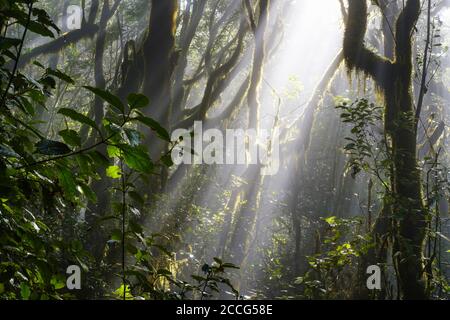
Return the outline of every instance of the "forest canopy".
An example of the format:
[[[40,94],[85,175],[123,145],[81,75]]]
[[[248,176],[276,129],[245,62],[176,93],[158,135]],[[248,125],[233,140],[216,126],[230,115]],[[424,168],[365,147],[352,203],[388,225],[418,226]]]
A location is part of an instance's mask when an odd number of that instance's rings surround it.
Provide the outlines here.
[[[0,300],[307,300],[311,299],[446,300],[450,297],[450,142],[449,138],[450,104],[450,1],[444,0],[69,0],[0,0]]]

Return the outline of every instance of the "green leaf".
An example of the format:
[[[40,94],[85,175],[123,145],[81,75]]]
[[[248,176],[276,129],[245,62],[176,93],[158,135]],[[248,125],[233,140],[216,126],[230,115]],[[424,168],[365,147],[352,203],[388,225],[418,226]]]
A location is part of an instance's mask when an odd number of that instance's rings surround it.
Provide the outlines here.
[[[28,113],[28,114],[33,116],[35,115],[35,111],[34,107],[28,99],[22,96],[17,98],[16,102],[21,110],[25,112],[23,113]]]
[[[124,291],[125,293],[125,299],[128,300],[132,300],[133,298],[133,296],[130,289],[130,287],[131,286],[122,284],[118,289],[114,291],[114,293],[117,297],[119,299],[123,299],[124,295]]]
[[[119,179],[121,177],[122,173],[119,167],[115,165],[113,166],[109,166],[106,170],[106,175],[111,178],[114,179]]]
[[[130,109],[137,109],[146,107],[149,103],[149,100],[145,95],[132,93],[133,94],[128,95],[127,100]]]
[[[50,89],[55,89],[56,87],[56,82],[54,78],[50,76],[45,76],[39,80],[39,83],[43,85],[45,89],[52,88]]]
[[[61,108],[58,112],[58,113],[68,117],[75,121],[88,125],[95,129],[97,129],[98,128],[96,124],[93,120],[82,114],[72,109],[65,108]]]
[[[120,149],[123,151],[123,155],[125,162],[130,168],[139,172],[146,173],[151,173],[153,168],[153,164],[147,152],[141,147],[133,147],[126,145],[120,145]]]
[[[202,267],[202,271],[205,273],[208,273],[210,270],[211,269],[209,265],[208,264],[204,264]]]
[[[96,88],[88,86],[82,86],[86,89],[92,92],[122,113],[124,112],[124,107],[121,101],[118,97],[114,95],[109,92]]]
[[[81,174],[84,175],[88,176],[92,176],[91,166],[94,165],[94,161],[90,158],[88,154],[84,153],[80,153],[82,154],[77,154],[75,157],[79,169]]]
[[[71,150],[66,144],[56,141],[45,139],[44,139],[34,145],[36,148],[38,153],[45,155],[53,156],[54,155],[62,155],[67,154],[71,152]]]
[[[158,122],[151,118],[143,116],[139,116],[134,119],[136,120],[147,126],[155,132],[156,132],[159,137],[164,140],[168,142],[171,142],[170,136],[166,129],[163,128]]]
[[[61,289],[65,287],[65,278],[61,275],[56,275],[52,277],[50,283],[56,290]]]
[[[128,252],[133,255],[135,255],[138,251],[138,249],[133,245],[129,243],[128,242],[125,246],[125,247],[127,251]]]
[[[32,11],[33,16],[36,16],[39,23],[41,23],[46,26],[51,27],[58,33],[60,32],[60,30],[57,25],[55,25],[47,12],[47,11],[35,7]]]
[[[77,131],[68,129],[67,129],[59,132],[59,134],[68,145],[75,146],[81,146],[81,139]]]
[[[334,216],[330,216],[332,217],[325,218],[324,221],[328,223],[329,225],[333,227],[334,226],[336,226],[337,220],[338,219]]]
[[[71,171],[64,167],[59,167],[58,170],[57,174],[58,176],[58,180],[61,186],[66,193],[71,196],[74,196],[77,190],[77,185]]]
[[[4,145],[1,145],[0,143],[0,155],[6,157],[11,157],[16,158],[20,156],[14,151],[10,148]]]
[[[75,81],[68,75],[57,69],[53,69],[50,68],[46,69],[46,73],[49,75],[57,77],[59,79],[71,84],[75,84]]]
[[[122,234],[121,230],[117,229],[116,229],[112,231],[111,236],[111,240],[118,241],[122,241]]]
[[[28,300],[31,294],[31,291],[29,287],[26,283],[21,283],[20,286],[20,292],[22,299],[27,300]]]
[[[137,223],[132,220],[130,220],[129,223],[129,228],[131,232],[136,233],[143,233],[143,229],[141,225]]]
[[[89,152],[90,159],[91,158],[97,166],[103,167],[107,168],[110,164],[109,160],[101,153],[98,151],[97,150]]]
[[[108,157],[113,158],[119,158],[121,156],[121,152],[119,148],[115,146],[111,145],[108,145],[107,147],[107,151]]]
[[[4,36],[0,37],[0,50],[5,50],[10,48],[11,47],[20,45],[21,41],[22,40],[15,38],[2,37]]]
[[[54,35],[52,31],[44,25],[38,22],[34,21],[30,21],[28,25],[28,29],[33,32],[43,36],[46,37],[50,37],[54,38]],[[26,25],[26,23],[21,23],[22,25]]]
[[[34,65],[40,68],[45,70],[46,68],[45,66],[38,61],[34,60],[36,61],[33,61],[33,65]]]
[[[88,199],[93,203],[96,203],[97,201],[97,196],[89,186],[83,183],[80,183],[79,185],[83,193],[86,197]]]

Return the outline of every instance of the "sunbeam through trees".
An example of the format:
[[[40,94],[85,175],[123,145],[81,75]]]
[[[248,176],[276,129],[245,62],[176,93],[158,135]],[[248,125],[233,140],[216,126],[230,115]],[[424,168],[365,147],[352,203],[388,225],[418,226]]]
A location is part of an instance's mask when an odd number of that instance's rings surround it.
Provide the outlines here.
[[[222,311],[206,306],[183,304],[188,300],[448,300],[450,296],[450,154],[449,125],[450,117],[450,0],[129,0],[0,0],[0,300],[182,300],[173,314],[207,317]],[[223,304],[222,314],[273,314],[271,305],[242,305],[232,309]]]

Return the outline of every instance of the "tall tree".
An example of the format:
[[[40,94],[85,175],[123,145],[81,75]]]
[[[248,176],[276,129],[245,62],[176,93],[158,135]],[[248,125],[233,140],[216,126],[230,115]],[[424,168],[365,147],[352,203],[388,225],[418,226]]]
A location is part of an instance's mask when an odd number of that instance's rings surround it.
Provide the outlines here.
[[[393,32],[395,45],[394,56],[392,60],[377,54],[366,47],[364,41],[367,26],[368,12],[367,1],[355,0],[349,0],[349,5],[344,38],[344,56],[348,70],[353,70],[366,75],[372,79],[384,97],[385,111],[384,125],[386,133],[390,140],[393,162],[392,193],[391,205],[393,214],[394,232],[394,249],[397,253],[396,260],[398,271],[399,285],[403,299],[422,299],[427,298],[423,269],[423,247],[426,234],[426,221],[427,213],[423,203],[423,199],[421,187],[421,178],[416,155],[416,136],[415,111],[412,90],[413,60],[412,53],[413,35],[421,10],[420,0],[410,0],[406,1],[397,19]]]
[[[264,180],[261,172],[262,168],[262,164],[256,164],[248,167],[244,175],[249,183],[249,185],[244,193],[245,202],[240,209],[236,221],[235,229],[231,239],[230,247],[232,248],[234,262],[238,264],[243,264],[250,248],[250,243],[254,229],[261,198],[261,190]],[[250,22],[250,26],[253,32],[255,41],[254,48],[252,69],[250,77],[250,82],[247,99],[249,110],[249,118],[248,127],[258,132],[260,107],[260,89],[263,76],[266,53],[266,35],[268,27],[271,2],[270,0],[261,0],[258,5],[258,22],[255,21],[252,9],[250,4],[247,0],[245,3],[248,13]]]
[[[144,75],[143,92],[150,100],[150,107],[154,116],[159,118],[169,104],[170,98],[170,80],[175,64],[175,57],[174,53],[175,45],[175,34],[177,25],[178,7],[178,0],[168,0],[164,1],[156,0],[152,1],[148,35],[143,44],[144,64]]]

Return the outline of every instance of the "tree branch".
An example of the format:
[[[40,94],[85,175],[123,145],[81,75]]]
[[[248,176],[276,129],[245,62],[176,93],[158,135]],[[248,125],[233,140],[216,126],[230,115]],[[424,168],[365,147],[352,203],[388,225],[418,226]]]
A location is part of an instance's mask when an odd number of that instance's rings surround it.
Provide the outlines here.
[[[411,37],[415,27],[420,14],[421,9],[420,0],[408,0],[405,6],[401,12],[397,20],[396,27],[395,41],[396,45],[395,51],[396,59],[396,64],[403,63],[411,63],[410,59],[412,52]]]
[[[364,39],[367,28],[367,21],[368,13],[366,0],[349,0],[348,15],[345,29],[343,51],[347,67],[350,70],[355,70],[371,76],[379,86],[383,86],[385,78],[389,72],[392,64],[389,60],[368,49],[364,43]]]
[[[64,34],[59,38],[35,48],[30,51],[22,56],[18,67],[21,68],[28,64],[35,58],[43,54],[47,54],[57,52],[70,45],[76,43],[81,40],[85,38],[91,38],[95,36],[99,30],[99,26],[89,22],[92,21],[91,17],[94,13],[91,7],[91,12],[87,23],[83,25],[81,29],[71,31]],[[116,0],[111,9],[107,18],[108,21],[115,13],[121,1],[122,0]],[[95,15],[96,17],[96,10]]]

